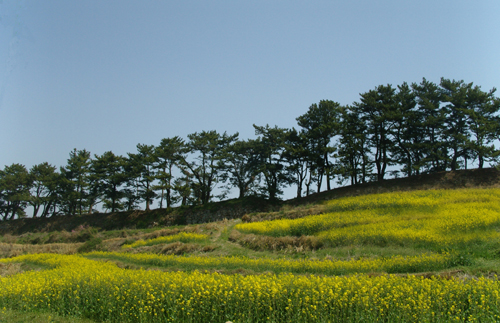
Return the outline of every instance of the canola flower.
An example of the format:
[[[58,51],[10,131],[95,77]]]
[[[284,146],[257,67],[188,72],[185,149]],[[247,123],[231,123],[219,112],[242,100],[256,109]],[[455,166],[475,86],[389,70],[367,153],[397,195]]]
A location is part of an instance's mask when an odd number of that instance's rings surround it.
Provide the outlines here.
[[[500,320],[500,282],[496,279],[479,278],[474,280],[427,278],[413,276],[401,277],[390,275],[371,277],[364,275],[330,277],[326,276],[282,274],[248,275],[222,275],[217,273],[185,272],[168,272],[121,269],[110,263],[90,260],[78,255],[38,254],[0,260],[4,262],[31,262],[53,267],[49,270],[28,272],[0,279],[0,308],[30,311],[46,310],[63,315],[78,315],[98,321],[115,322],[347,322],[493,322]]]
[[[270,271],[276,273],[286,273],[336,275],[355,273],[383,272],[390,273],[404,273],[446,269],[453,266],[455,254],[440,254],[430,253],[417,256],[394,256],[387,258],[372,258],[345,260],[322,260],[300,259],[296,260],[260,258],[254,259],[240,256],[220,257],[160,255],[143,253],[136,254],[103,252],[93,252],[84,256],[94,259],[111,259],[120,261],[131,262],[138,265],[181,268],[193,270],[214,269],[238,269],[242,268],[259,272]]]
[[[287,236],[314,235],[333,245],[393,243],[401,245],[417,243],[445,246],[498,239],[500,235],[497,229],[500,225],[500,189],[468,189],[464,190],[436,190],[388,193],[338,199],[327,202],[328,213],[296,219],[287,219],[241,224],[234,227],[241,232],[275,236]]]
[[[189,242],[200,242],[205,241],[209,238],[208,235],[202,234],[181,232],[177,234],[168,236],[164,236],[156,238],[144,240],[138,240],[130,244],[126,244],[122,246],[123,249],[134,248],[142,246],[149,246],[158,244],[167,243],[178,241],[186,243]]]

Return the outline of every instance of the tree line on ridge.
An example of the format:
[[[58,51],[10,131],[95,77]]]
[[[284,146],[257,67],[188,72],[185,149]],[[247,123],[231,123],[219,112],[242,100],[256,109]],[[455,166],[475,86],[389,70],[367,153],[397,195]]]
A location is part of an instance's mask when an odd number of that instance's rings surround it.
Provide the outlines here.
[[[35,165],[28,170],[24,165],[15,163],[0,170],[0,221],[26,216],[26,208],[32,207],[32,217],[48,217],[58,215],[77,215],[95,212],[98,205],[110,212],[136,209],[143,203],[148,211],[156,200],[159,208],[168,208],[179,205],[194,205],[207,204],[215,198],[224,199],[235,188],[240,198],[251,195],[259,195],[272,200],[280,198],[285,187],[295,184],[298,197],[320,191],[325,183],[327,191],[332,188],[332,182],[354,184],[385,180],[390,172],[393,177],[400,173],[408,177],[426,173],[467,168],[468,163],[474,162],[481,168],[495,161],[499,154],[494,144],[500,132],[500,99],[495,96],[495,88],[486,92],[471,83],[441,78],[440,83],[436,84],[425,79],[419,83],[379,86],[360,95],[359,101],[347,106],[330,100],[323,100],[310,106],[306,113],[296,118],[298,129],[254,125],[256,138],[243,140],[237,134],[219,133],[215,130],[190,133],[185,140],[178,136],[162,139],[158,146],[138,144],[136,152],[121,156],[110,151],[94,156],[85,149],[71,151],[66,165],[58,168],[46,162]]]

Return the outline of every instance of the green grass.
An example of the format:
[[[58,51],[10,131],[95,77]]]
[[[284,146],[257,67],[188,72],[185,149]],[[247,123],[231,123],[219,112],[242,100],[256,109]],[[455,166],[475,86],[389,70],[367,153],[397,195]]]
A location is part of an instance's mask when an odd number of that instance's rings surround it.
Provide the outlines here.
[[[77,248],[78,252],[97,250],[158,253],[214,257],[236,257],[276,259],[350,260],[388,258],[396,256],[411,257],[429,253],[451,252],[461,256],[455,262],[457,268],[472,274],[500,272],[498,260],[500,256],[500,239],[495,238],[500,230],[500,222],[490,221],[488,216],[498,217],[500,203],[498,190],[454,190],[399,192],[352,197],[297,206],[285,205],[280,210],[267,213],[255,213],[246,217],[246,221],[277,219],[272,221],[260,221],[247,224],[238,219],[195,225],[105,231],[90,227],[80,227],[72,232],[59,231],[38,233],[26,233],[20,236],[6,235],[0,238],[0,242],[23,245],[23,253],[29,253],[34,243],[50,246],[51,240],[71,245],[81,241]],[[395,232],[407,227],[416,232],[421,229],[430,231],[431,242],[411,238],[404,240],[381,230],[381,223]],[[168,237],[187,233],[202,234],[208,237],[206,241],[182,241],[172,244]],[[463,209],[478,210],[476,218],[486,223],[478,225],[466,219],[474,218],[467,213],[462,215],[464,223],[455,213]],[[148,243],[133,250],[122,250],[123,246],[142,240]],[[447,224],[444,212],[452,208],[454,218]],[[450,230],[442,231],[445,225],[452,226]],[[359,238],[362,231],[370,235]],[[321,244],[314,244],[317,239],[323,239]],[[460,240],[473,234],[471,239]],[[301,235],[309,234],[310,239]],[[183,270],[182,265],[175,268]],[[255,232],[253,236],[247,232]],[[441,241],[445,236],[449,239]]]
[[[85,318],[73,317],[64,317],[53,313],[39,312],[40,313],[34,312],[28,313],[24,312],[11,310],[7,309],[0,309],[0,323],[93,323],[94,321]]]

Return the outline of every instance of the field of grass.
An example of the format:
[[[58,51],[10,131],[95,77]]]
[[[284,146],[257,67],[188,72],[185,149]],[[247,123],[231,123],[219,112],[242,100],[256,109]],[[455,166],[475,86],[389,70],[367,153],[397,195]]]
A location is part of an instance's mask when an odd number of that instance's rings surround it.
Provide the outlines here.
[[[168,243],[173,241],[190,242],[204,241],[208,239],[208,235],[201,234],[181,232],[181,233],[173,235],[160,237],[144,240],[138,240],[132,243],[122,245],[123,249],[140,247],[141,246],[150,246]]]
[[[242,232],[276,236],[291,236],[316,235],[324,242],[333,246],[339,246],[356,244],[373,245],[383,245],[392,244],[396,245],[440,249],[489,241],[499,238],[497,229],[500,224],[500,190],[469,189],[467,190],[437,190],[389,193],[347,198],[327,202],[325,206],[327,213],[296,219],[288,219],[236,225],[236,229]]]
[[[377,194],[342,198],[294,208],[286,207],[279,212],[280,220],[245,222],[234,220],[181,227],[110,231],[82,227],[78,232],[31,233],[20,236],[2,236],[0,243],[0,322],[15,321],[11,317],[35,314],[45,317],[89,320],[95,322],[423,322],[500,322],[500,282],[496,276],[500,271],[500,188],[482,189],[434,190]]]

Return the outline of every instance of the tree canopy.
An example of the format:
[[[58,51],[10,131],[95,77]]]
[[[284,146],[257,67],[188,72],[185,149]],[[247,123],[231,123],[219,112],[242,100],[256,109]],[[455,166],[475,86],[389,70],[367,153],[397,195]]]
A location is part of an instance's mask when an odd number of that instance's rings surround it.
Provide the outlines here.
[[[382,181],[389,176],[410,176],[441,171],[463,169],[475,164],[479,169],[496,163],[500,152],[495,146],[500,132],[500,99],[495,96],[496,88],[484,92],[481,87],[464,81],[441,78],[438,84],[423,78],[420,83],[386,84],[360,94],[359,101],[346,106],[331,100],[323,100],[311,104],[305,113],[297,117],[297,129],[266,125],[262,126],[254,125],[256,138],[240,139],[238,132],[232,135],[211,130],[188,134],[186,140],[178,136],[161,139],[158,145],[137,144],[136,152],[121,156],[109,151],[93,156],[87,149],[70,151],[67,163],[59,168],[43,162],[28,169],[18,162],[0,169],[0,220],[8,220],[27,216],[44,217],[59,215],[80,215],[98,211],[98,207],[111,212],[136,209],[142,206],[148,211],[156,200],[160,208],[178,205],[202,205],[218,199],[225,199],[235,188],[239,199],[253,194],[273,200],[281,199],[286,187],[295,186],[297,197],[332,188],[333,183],[354,185],[371,181]]]

